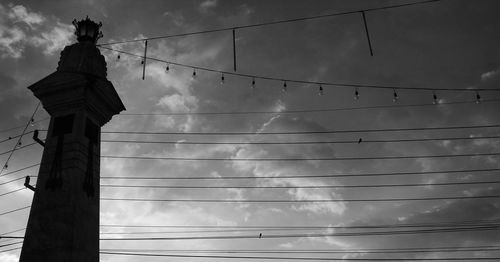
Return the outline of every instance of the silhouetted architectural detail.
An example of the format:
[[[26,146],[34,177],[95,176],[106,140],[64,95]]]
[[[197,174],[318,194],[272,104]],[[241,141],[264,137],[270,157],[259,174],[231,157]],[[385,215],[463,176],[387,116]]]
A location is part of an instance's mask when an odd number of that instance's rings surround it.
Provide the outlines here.
[[[99,178],[100,156],[100,128],[114,116],[125,109],[111,82],[106,79],[106,61],[94,44],[103,34],[99,31],[100,25],[87,19],[75,23],[78,43],[68,46],[63,51],[56,71],[28,88],[41,100],[43,106],[51,116],[34,196],[20,258],[20,262],[99,262]]]

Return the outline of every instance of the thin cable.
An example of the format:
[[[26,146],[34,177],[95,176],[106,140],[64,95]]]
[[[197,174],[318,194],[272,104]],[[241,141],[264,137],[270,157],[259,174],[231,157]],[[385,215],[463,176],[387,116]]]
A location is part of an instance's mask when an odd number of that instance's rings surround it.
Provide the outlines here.
[[[229,235],[209,236],[169,237],[148,237],[126,238],[101,238],[98,240],[107,241],[148,241],[171,240],[217,240],[240,239],[258,239],[263,238],[267,239],[290,238],[302,238],[306,237],[308,238],[327,237],[331,236],[338,237],[371,236],[403,235],[414,234],[423,234],[446,233],[452,233],[474,231],[496,230],[500,229],[500,225],[496,225],[492,226],[461,227],[453,228],[424,229],[414,230],[402,230],[380,231],[358,232],[315,233],[305,234],[277,234],[255,235],[257,234],[249,235]],[[2,238],[11,239],[22,239],[22,236],[2,236]]]
[[[0,139],[0,143],[3,143],[8,142],[15,138],[19,138],[23,136],[34,132],[35,131],[30,131],[17,135],[8,137],[7,139],[1,140]]]
[[[140,225],[118,224],[101,224],[100,227],[105,228],[163,228],[186,229],[256,229],[260,230],[275,229],[319,229],[323,230],[330,229],[366,229],[389,228],[426,227],[440,227],[480,225],[490,225],[492,224],[497,225],[500,221],[498,218],[493,220],[474,220],[452,221],[446,221],[430,223],[404,223],[386,224],[364,225],[333,226],[326,226],[318,225],[314,226],[308,225],[283,225],[277,226],[265,225],[235,226],[213,225]]]
[[[22,210],[30,208],[32,206],[28,206],[20,208],[19,208],[12,210],[6,212],[0,213],[0,216],[8,214]]]
[[[194,35],[209,33],[219,32],[233,30],[257,27],[280,24],[287,23],[317,19],[325,18],[329,17],[338,16],[363,12],[375,11],[409,6],[430,3],[440,1],[438,0],[427,0],[429,1],[424,1],[409,3],[395,5],[391,5],[373,8],[363,9],[351,11],[338,12],[321,15],[319,15],[304,17],[268,22],[251,24],[239,26],[235,26],[216,29],[207,30],[176,34],[137,39],[121,41],[109,42],[96,45],[98,46],[102,46],[120,44],[136,42],[142,42],[148,40],[154,40],[161,39]]]
[[[8,166],[8,164],[13,154],[20,142],[23,135],[25,135],[27,129],[30,124],[31,120],[32,119],[33,119],[41,103],[39,101],[33,113],[30,118],[26,124],[13,149],[10,153],[4,165],[2,165],[2,167],[0,171],[0,176],[3,172],[5,168],[6,169]]]
[[[100,185],[101,187],[116,188],[128,188],[171,189],[293,189],[316,188],[374,188],[397,187],[409,187],[432,186],[445,186],[468,185],[495,184],[500,183],[500,181],[475,181],[473,182],[457,182],[435,183],[421,183],[399,184],[388,184],[366,185],[320,185],[298,186],[176,186],[154,185],[110,185],[108,184]]]
[[[458,260],[456,261],[473,260],[477,261],[480,260],[493,260],[500,259],[500,257],[476,257],[470,258],[466,257],[454,258],[338,258],[304,257],[287,257],[265,256],[233,256],[211,255],[191,255],[169,254],[136,253],[122,252],[102,252],[101,250],[100,254],[111,255],[132,256],[155,257],[166,257],[189,258],[213,258],[224,259],[248,259],[271,260],[301,260],[324,261],[447,261]]]
[[[130,198],[110,198],[104,197],[100,200],[107,201],[122,201],[145,202],[180,202],[203,203],[277,203],[320,203],[343,202],[388,202],[411,201],[426,201],[449,200],[479,199],[500,198],[500,195],[483,195],[479,196],[461,196],[439,197],[413,198],[390,198],[368,199],[322,199],[308,200],[264,199],[257,200],[253,199],[246,199],[242,200],[232,199],[152,199]]]
[[[342,140],[320,141],[302,141],[280,142],[216,142],[194,141],[156,141],[134,140],[107,140],[105,139],[100,141],[103,143],[127,143],[150,144],[164,144],[187,145],[304,145],[327,144],[360,144],[359,139],[351,140]],[[451,137],[429,138],[401,139],[384,139],[362,140],[362,144],[369,143],[393,143],[416,142],[445,141],[468,140],[495,139],[500,138],[500,136],[484,136],[482,137]]]
[[[36,163],[38,164],[35,164],[19,169],[9,172],[5,173],[1,175],[0,176],[1,177],[16,173],[21,171],[29,169],[33,167],[39,166],[40,164],[41,163]]]
[[[101,176],[101,179],[118,179],[125,180],[129,179],[134,180],[214,180],[237,179],[286,179],[309,178],[318,178],[351,177],[395,176],[421,175],[444,174],[482,172],[500,171],[500,168],[491,168],[489,169],[475,169],[453,170],[428,171],[416,172],[397,172],[375,173],[361,173],[363,174],[355,173],[334,174],[324,175],[297,175],[291,176],[287,175],[281,176],[235,176],[213,177],[206,177],[198,176],[188,177],[184,176],[178,177],[150,177],[128,176]]]
[[[26,127],[23,125],[21,126],[17,126],[1,130],[0,129],[0,133],[4,133],[9,131],[18,129]],[[49,119],[49,117],[44,117],[46,118],[43,118],[39,120],[31,122],[29,123],[37,123],[45,121]]]
[[[366,133],[389,132],[423,131],[440,130],[470,129],[481,128],[496,128],[500,127],[500,124],[490,124],[492,125],[460,126],[452,126],[430,127],[422,127],[400,128],[369,129],[355,129],[349,130],[345,129],[341,130],[308,131],[300,131],[278,132],[209,132],[155,132],[133,131],[103,131],[100,133],[107,134],[136,134],[159,135],[226,135],[224,136],[233,135],[296,135],[319,134],[351,133]],[[48,131],[46,130],[40,130],[43,131]]]
[[[396,108],[419,107],[427,106],[431,106],[435,107],[441,105],[471,104],[475,104],[478,102],[475,100],[467,100],[465,101],[461,101],[441,102],[437,105],[433,103],[411,104],[402,104],[380,105],[373,106],[351,107],[316,109],[288,110],[278,111],[243,111],[221,112],[182,112],[160,113],[121,113],[116,116],[152,116],[150,115],[159,116],[174,116],[197,115],[241,115],[264,114],[286,114],[309,113],[335,112],[340,111],[351,111],[358,110],[375,109]],[[495,102],[499,102],[500,99],[486,99],[481,101],[482,103]]]
[[[14,151],[22,149],[28,147],[32,146],[38,143],[35,142],[33,143],[32,143],[19,147],[15,148],[17,149],[7,151],[5,152],[0,153],[0,155],[3,155],[14,152]]]
[[[22,188],[21,188],[14,190],[4,193],[0,194],[0,197],[3,196],[13,193],[18,192],[27,188],[24,187]]]
[[[421,159],[444,158],[467,157],[494,156],[500,156],[500,152],[495,152],[491,153],[484,153],[462,154],[429,155],[407,156],[389,156],[367,157],[331,157],[299,158],[205,158],[197,157],[199,158],[181,157],[160,157],[138,156],[119,156],[109,155],[101,156],[101,158],[116,159],[152,160],[181,161],[221,161],[244,162],[264,162],[285,161],[289,162],[308,161],[350,161],[373,160],[386,160],[409,159]]]
[[[153,57],[147,57],[148,60],[155,61],[192,69],[195,70],[199,70],[221,74],[237,76],[253,79],[269,80],[274,81],[313,85],[316,86],[334,86],[341,87],[364,88],[399,90],[409,90],[432,91],[456,91],[467,92],[490,91],[500,91],[500,89],[478,88],[474,89],[464,88],[438,88],[422,87],[400,86],[385,85],[363,84],[351,83],[329,82],[310,81],[293,79],[286,79],[277,77],[263,76],[239,73],[228,71],[218,70],[206,67],[197,66],[179,63],[172,61],[165,60]],[[136,57],[142,58],[145,56],[102,46],[100,48]]]
[[[445,253],[468,252],[475,252],[500,251],[500,248],[475,248],[453,249],[442,249],[420,250],[373,250],[361,249],[356,250],[286,250],[191,250],[153,249],[100,249],[100,251],[107,252],[156,252],[193,253],[208,253],[237,254],[382,254],[389,253],[393,254],[412,253],[431,253],[436,252]]]

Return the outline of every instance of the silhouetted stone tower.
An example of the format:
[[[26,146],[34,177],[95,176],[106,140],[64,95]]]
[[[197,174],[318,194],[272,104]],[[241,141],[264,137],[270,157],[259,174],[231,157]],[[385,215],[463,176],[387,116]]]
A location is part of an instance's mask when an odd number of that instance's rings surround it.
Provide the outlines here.
[[[68,46],[62,51],[57,71],[29,87],[42,104],[51,117],[32,205],[20,258],[20,262],[99,262],[99,210],[100,128],[114,116],[125,109],[111,82],[107,80],[106,62],[96,46],[97,39],[103,36],[100,30],[101,25],[92,21],[87,18],[78,22],[74,21],[78,43]]]

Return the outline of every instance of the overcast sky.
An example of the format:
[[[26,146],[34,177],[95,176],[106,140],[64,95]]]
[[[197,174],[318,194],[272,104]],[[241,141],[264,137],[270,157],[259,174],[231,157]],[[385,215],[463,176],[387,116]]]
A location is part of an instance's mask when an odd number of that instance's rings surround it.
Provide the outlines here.
[[[148,61],[145,80],[141,80],[141,59],[123,54],[102,50],[107,60],[108,75],[127,109],[103,127],[104,131],[184,132],[251,132],[251,136],[135,135],[102,134],[102,140],[173,141],[178,144],[102,143],[100,155],[205,158],[329,158],[500,153],[500,139],[483,139],[372,143],[376,140],[493,136],[500,135],[498,128],[485,128],[433,131],[284,135],[258,135],[263,132],[315,131],[489,125],[500,124],[499,91],[479,91],[482,102],[476,103],[476,92],[436,91],[438,105],[433,105],[433,91],[396,90],[399,100],[394,104],[392,89],[358,88],[359,100],[354,100],[354,88],[324,85],[321,97],[318,86],[287,82],[287,92],[282,92],[283,82],[257,79],[252,90],[252,78],[226,75],[224,85],[220,84],[221,74],[198,70],[196,79],[191,79],[193,69],[170,65],[166,74],[165,63]],[[310,81],[426,88],[497,89],[500,81],[499,1],[442,0],[438,2],[366,13],[374,56],[370,56],[361,13],[306,21],[236,30],[236,40],[238,73]],[[102,21],[102,43],[220,28],[398,4],[408,1],[221,1],[216,0],[194,1],[9,1],[1,0],[0,8],[0,141],[19,134],[29,119],[38,101],[26,87],[55,71],[61,50],[75,41],[71,20],[88,16],[95,21]],[[101,159],[101,176],[178,177],[273,176],[277,179],[215,180],[101,180],[101,184],[230,186],[283,186],[409,184],[432,184],[419,187],[246,189],[231,188],[209,189],[101,188],[101,197],[167,199],[297,200],[329,199],[333,200],[450,197],[500,195],[500,184],[432,185],[438,183],[499,181],[498,171],[396,176],[279,179],[283,176],[415,172],[500,168],[499,158],[494,156],[467,157],[326,161],[190,161]],[[380,202],[267,203],[180,203],[101,201],[101,224],[205,226],[333,226],[432,223],[500,219],[499,198],[457,200]],[[100,248],[173,249],[352,249],[500,245],[500,235],[496,230],[424,234],[340,237],[300,237],[265,239],[269,234],[343,233],[360,231],[324,228],[320,230],[115,235],[107,234],[101,237],[255,235],[254,239],[228,240],[124,241],[101,241]],[[148,43],[148,56],[179,63],[231,72],[233,63],[231,30],[214,33],[156,40]],[[354,258],[389,257],[398,258],[486,257],[500,256],[495,252],[381,254],[322,254],[316,256]],[[38,163],[41,159],[42,147],[34,145],[16,151],[3,174]],[[182,145],[182,141],[233,142],[357,141],[361,139],[368,142],[337,144],[280,145]],[[30,205],[33,194],[27,189],[0,197],[0,213]],[[24,228],[29,216],[27,209],[0,216],[0,234]],[[157,115],[164,113],[213,112],[240,112],[245,111],[278,112],[273,114]],[[101,255],[101,261],[158,261],[163,259]],[[0,184],[39,172],[36,167],[0,177]],[[41,108],[34,118],[35,124],[28,129],[46,129],[49,115]],[[100,232],[173,231],[167,228],[103,228]],[[109,46],[136,54],[144,53],[142,42]],[[0,194],[22,188],[23,180],[0,185]],[[18,261],[18,250],[0,253],[1,262]],[[291,110],[342,109],[351,109],[306,113],[285,113]],[[0,152],[12,150],[15,140],[0,143]],[[23,145],[33,143],[30,134],[22,139]],[[2,154],[0,164],[4,164],[9,154]],[[178,257],[177,261],[203,261]],[[8,234],[24,236],[24,230]],[[1,240],[0,245],[16,242]],[[19,244],[0,249],[17,248]]]

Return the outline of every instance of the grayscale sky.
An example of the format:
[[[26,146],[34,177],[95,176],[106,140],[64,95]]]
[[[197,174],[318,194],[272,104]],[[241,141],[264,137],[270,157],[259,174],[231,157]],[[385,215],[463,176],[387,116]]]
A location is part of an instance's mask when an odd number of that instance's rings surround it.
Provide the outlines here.
[[[133,160],[135,159],[101,158],[101,176],[167,177],[251,177],[247,179],[227,179],[198,180],[101,180],[101,185],[205,186],[226,188],[124,188],[124,187],[101,187],[101,198],[143,198],[143,199],[336,200],[331,202],[287,203],[132,202],[132,201],[101,201],[101,225],[163,225],[163,226],[320,226],[320,229],[272,231],[264,228],[256,231],[221,231],[221,228],[101,228],[103,238],[123,237],[256,236],[250,239],[209,240],[101,241],[101,249],[254,249],[302,250],[305,249],[355,249],[357,250],[410,247],[500,246],[500,235],[496,229],[400,235],[389,232],[385,235],[367,236],[366,231],[422,230],[423,228],[333,229],[333,226],[449,223],[500,219],[500,198],[453,199],[455,197],[500,196],[499,171],[442,173],[439,174],[325,177],[328,175],[391,174],[448,170],[500,169],[499,156],[409,158],[409,159],[307,160],[307,161],[239,161],[234,159],[340,158],[500,153],[500,138],[455,140],[449,139],[500,136],[499,128],[447,129],[446,131],[346,132],[336,134],[264,135],[262,133],[500,125],[500,1],[448,0],[366,13],[374,56],[370,56],[361,13],[268,26],[236,30],[237,73],[314,82],[361,84],[435,89],[495,89],[496,91],[480,91],[481,103],[476,103],[476,92],[471,91],[435,91],[438,104],[433,104],[433,91],[397,90],[399,101],[393,102],[393,90],[359,87],[359,100],[354,99],[355,88],[323,84],[323,95],[319,95],[319,86],[287,82],[287,92],[282,91],[283,82],[256,78],[255,88],[251,88],[252,78],[226,74],[224,85],[220,84],[221,73],[196,70],[197,78],[191,79],[193,68],[171,65],[165,73],[166,63],[147,61],[146,80],[142,80],[141,58],[101,49],[107,61],[108,78],[114,85],[127,109],[102,128],[103,131],[180,132],[180,133],[249,132],[251,135],[130,135],[102,134],[103,141],[171,141],[174,144],[101,142],[101,156],[145,156],[145,157],[218,158],[226,161]],[[22,132],[38,101],[26,87],[55,71],[63,47],[76,41],[71,20],[88,16],[95,21],[102,21],[103,36],[99,43],[154,37],[406,3],[411,1],[0,1],[0,153],[12,150],[14,139],[2,142]],[[233,71],[232,36],[230,31],[148,41],[148,57],[222,71]],[[37,175],[38,166],[7,175],[3,175],[40,162],[42,148],[36,144],[16,150],[0,178],[0,213],[30,205],[33,193],[27,189],[5,195],[1,194],[23,188],[23,180],[8,182],[27,175]],[[500,257],[500,251],[468,251],[471,252],[439,253],[369,254],[277,254],[287,256],[343,258],[420,258],[472,257]],[[0,216],[0,234],[25,228],[29,208]],[[353,143],[284,144],[285,145],[221,144],[223,142],[353,141]],[[0,262],[17,262],[21,244],[0,247]],[[160,261],[162,258],[101,255],[101,262]],[[109,47],[140,55],[145,51],[143,42],[112,45]],[[426,184],[425,185],[356,188],[304,188],[304,186]],[[47,128],[49,114],[41,108],[28,130]],[[349,201],[350,200],[410,198],[414,200],[387,202]],[[432,141],[369,142],[374,140],[437,139]],[[170,261],[215,261],[214,259],[163,258]],[[294,110],[337,109],[290,114]],[[23,146],[33,142],[29,133],[22,140]],[[219,144],[182,144],[182,142],[220,142]],[[295,237],[265,238],[270,235],[300,235]],[[356,236],[334,236],[335,233],[360,233]],[[446,200],[421,201],[422,198],[452,198]],[[7,161],[8,153],[0,155],[0,165]],[[228,114],[189,114],[194,112],[219,112]],[[0,245],[9,244],[19,240],[0,240]],[[284,176],[316,176],[306,178],[279,178]],[[307,234],[330,234],[330,236],[308,237]],[[24,236],[24,231],[9,233],[12,236]],[[259,114],[230,114],[235,112],[261,112]],[[241,187],[288,187],[288,188],[238,188]],[[461,183],[460,185],[434,185],[443,183]],[[108,234],[134,231],[136,234]]]

